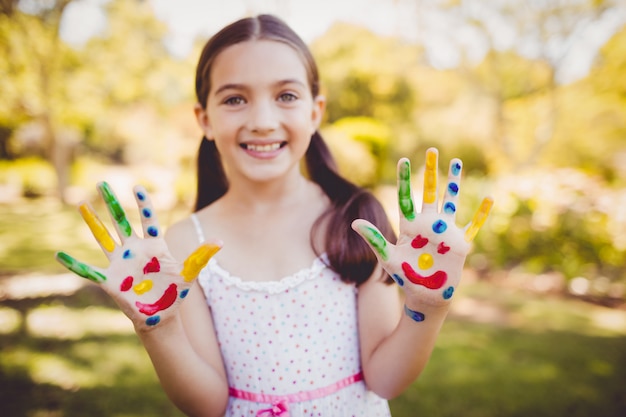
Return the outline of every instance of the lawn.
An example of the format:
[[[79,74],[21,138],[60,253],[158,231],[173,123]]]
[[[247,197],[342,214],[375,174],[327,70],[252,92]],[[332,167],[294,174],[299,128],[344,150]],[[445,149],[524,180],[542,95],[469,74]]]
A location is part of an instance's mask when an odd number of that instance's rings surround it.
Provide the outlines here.
[[[150,363],[127,320],[97,286],[65,272],[53,259],[54,251],[62,249],[82,260],[104,265],[104,258],[76,211],[47,200],[36,200],[0,206],[0,399],[2,416],[31,417],[102,416],[110,417],[183,416],[168,401],[160,387]],[[424,416],[435,417],[591,416],[616,417],[626,415],[626,311],[594,305],[573,298],[529,292],[525,290],[468,279],[455,295],[452,312],[441,333],[431,360],[421,378],[404,394],[390,403],[394,417]],[[166,215],[165,225],[181,213]]]

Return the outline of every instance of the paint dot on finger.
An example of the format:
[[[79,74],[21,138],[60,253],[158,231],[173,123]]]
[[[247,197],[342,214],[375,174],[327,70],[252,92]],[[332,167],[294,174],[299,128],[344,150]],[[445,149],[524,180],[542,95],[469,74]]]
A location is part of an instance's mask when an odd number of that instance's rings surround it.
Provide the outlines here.
[[[454,214],[456,211],[456,207],[454,203],[450,202],[446,202],[444,205],[444,212],[447,214]]]
[[[457,176],[460,174],[462,166],[461,164],[462,163],[456,162],[451,165],[451,171],[453,175]]]
[[[137,192],[137,196],[138,200],[143,201],[145,201],[146,197],[144,193],[142,192]]]
[[[142,210],[142,215],[146,218],[151,218],[152,216],[152,211],[150,209],[146,208],[145,208],[143,209]]]
[[[448,185],[448,191],[450,195],[455,196],[458,194],[459,188],[458,184],[454,182],[450,182]]]
[[[147,232],[150,236],[154,237],[158,236],[158,230],[156,227],[152,226],[151,226],[147,228]]]
[[[446,231],[447,229],[447,223],[442,220],[437,220],[433,223],[432,228],[432,229],[435,233],[440,234]]]

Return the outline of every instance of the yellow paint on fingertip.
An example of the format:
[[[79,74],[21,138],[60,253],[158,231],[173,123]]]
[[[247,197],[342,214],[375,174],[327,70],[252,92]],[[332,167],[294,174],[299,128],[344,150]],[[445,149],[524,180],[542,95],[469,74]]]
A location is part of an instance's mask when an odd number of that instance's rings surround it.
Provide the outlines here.
[[[197,277],[199,273],[206,265],[212,256],[214,256],[221,248],[221,246],[214,244],[205,244],[196,249],[184,262],[181,274],[183,278],[186,282],[192,282]]]
[[[484,224],[488,216],[493,205],[493,200],[489,198],[484,198],[479,208],[476,212],[472,220],[465,233],[465,238],[466,242],[470,242],[474,239],[477,234],[479,230]]]
[[[437,152],[429,150],[426,155],[426,159],[424,177],[424,185],[423,202],[428,204],[432,204],[436,202],[437,179]]]
[[[133,291],[137,294],[140,295],[145,293],[151,290],[153,286],[153,281],[148,279],[137,284],[133,287]]]
[[[419,256],[418,261],[418,267],[422,270],[426,270],[432,267],[434,262],[432,254],[424,253]]]
[[[100,245],[108,252],[113,252],[115,248],[115,243],[104,225],[87,204],[80,204],[79,209],[80,213],[86,223],[90,229],[93,235]]]

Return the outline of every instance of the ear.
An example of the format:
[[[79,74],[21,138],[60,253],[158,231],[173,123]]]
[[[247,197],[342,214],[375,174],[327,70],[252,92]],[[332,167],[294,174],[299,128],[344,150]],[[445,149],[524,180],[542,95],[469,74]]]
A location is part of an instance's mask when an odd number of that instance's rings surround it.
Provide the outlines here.
[[[326,106],[326,99],[324,95],[319,95],[314,98],[312,112],[312,119],[313,133],[318,129],[322,121]]]
[[[205,136],[209,140],[213,140],[212,130],[209,118],[206,109],[203,108],[200,103],[196,103],[194,107],[194,111],[196,118],[197,122]]]

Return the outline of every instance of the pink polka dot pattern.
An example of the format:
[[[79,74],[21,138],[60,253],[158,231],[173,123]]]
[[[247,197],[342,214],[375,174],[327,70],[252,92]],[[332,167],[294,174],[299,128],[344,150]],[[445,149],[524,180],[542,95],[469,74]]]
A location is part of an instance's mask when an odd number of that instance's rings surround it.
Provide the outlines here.
[[[199,276],[199,280],[211,309],[219,343],[225,363],[230,387],[259,394],[285,395],[308,391],[328,386],[360,371],[359,344],[356,311],[356,287],[343,283],[335,273],[326,267],[322,259],[316,259],[311,267],[278,281],[264,282],[247,282],[229,274],[213,258]],[[289,404],[290,417],[321,416],[348,416],[373,417],[390,415],[387,402],[366,388],[364,382],[358,382],[328,396],[314,400]],[[226,416],[255,416],[260,409],[268,408],[271,404],[261,404],[231,397]]]

